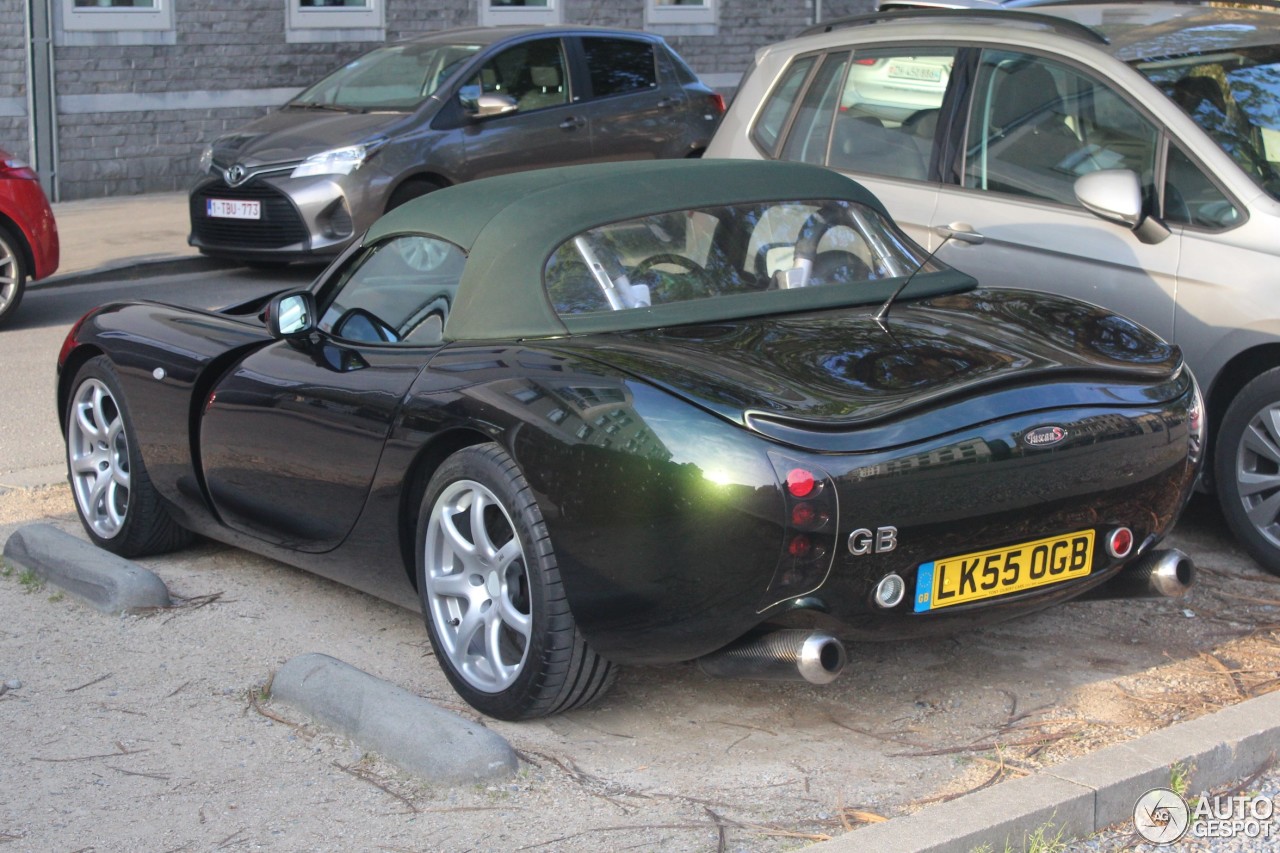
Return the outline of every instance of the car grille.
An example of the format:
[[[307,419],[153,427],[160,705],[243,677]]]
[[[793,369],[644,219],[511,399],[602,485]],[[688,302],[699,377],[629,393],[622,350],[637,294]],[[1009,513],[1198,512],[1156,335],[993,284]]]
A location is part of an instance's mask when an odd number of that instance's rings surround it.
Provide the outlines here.
[[[190,196],[190,211],[193,234],[202,246],[226,246],[250,249],[272,249],[299,243],[306,245],[309,233],[297,210],[287,197],[266,183],[256,181],[237,187],[230,187],[220,181],[197,188]],[[206,202],[208,198],[240,200],[257,200],[261,202],[261,220],[248,220],[211,218],[206,215]]]

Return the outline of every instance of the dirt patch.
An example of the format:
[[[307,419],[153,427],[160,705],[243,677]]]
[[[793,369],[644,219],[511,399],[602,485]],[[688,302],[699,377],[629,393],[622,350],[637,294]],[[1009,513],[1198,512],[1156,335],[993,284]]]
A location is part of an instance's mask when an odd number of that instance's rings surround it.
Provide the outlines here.
[[[523,759],[519,776],[504,784],[448,788],[426,785],[263,698],[262,690],[280,663],[304,651],[329,654],[476,720],[450,689],[434,662],[419,616],[275,562],[209,543],[145,564],[166,581],[180,606],[144,617],[104,617],[9,568],[0,579],[0,680],[20,679],[22,687],[1,694],[0,841],[6,850],[97,849],[589,850],[664,847],[695,850],[785,850],[820,840],[1211,711],[1280,686],[1280,583],[1256,569],[1226,538],[1209,502],[1199,498],[1176,538],[1202,569],[1200,586],[1186,602],[1082,602],[979,632],[923,642],[855,646],[846,675],[829,687],[712,680],[691,666],[627,669],[603,705],[548,720],[519,724],[482,721],[511,741]],[[48,521],[79,535],[65,486],[0,493],[0,538],[25,522]]]

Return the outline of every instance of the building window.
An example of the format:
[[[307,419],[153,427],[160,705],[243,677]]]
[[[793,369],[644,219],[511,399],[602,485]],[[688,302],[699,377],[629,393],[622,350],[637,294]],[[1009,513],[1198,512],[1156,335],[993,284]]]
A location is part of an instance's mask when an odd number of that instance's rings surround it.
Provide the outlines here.
[[[385,37],[384,0],[286,0],[286,41],[290,43],[352,41],[383,41]]]
[[[648,0],[646,7],[646,24],[703,26],[716,24],[716,0]]]
[[[62,17],[62,28],[69,31],[92,32],[130,31],[164,31],[173,29],[172,0],[63,0],[61,5]]]
[[[479,23],[484,26],[494,26],[508,24],[556,24],[561,22],[561,0],[481,0],[479,7]]]

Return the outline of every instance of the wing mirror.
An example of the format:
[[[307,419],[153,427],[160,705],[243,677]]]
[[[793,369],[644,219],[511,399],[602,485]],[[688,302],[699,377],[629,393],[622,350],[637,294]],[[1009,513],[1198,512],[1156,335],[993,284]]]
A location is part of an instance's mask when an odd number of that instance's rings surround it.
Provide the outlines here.
[[[518,102],[513,98],[504,94],[489,93],[480,95],[474,100],[473,105],[469,111],[474,119],[483,119],[508,114],[518,110]]]
[[[1077,200],[1089,211],[1103,220],[1129,228],[1142,243],[1152,244],[1162,242],[1171,232],[1159,219],[1145,215],[1141,180],[1135,171],[1122,169],[1110,169],[1086,173],[1075,180],[1074,189]]]
[[[263,313],[263,320],[269,332],[274,338],[281,339],[295,337],[309,333],[316,327],[316,308],[313,294],[309,291],[292,291],[275,296],[271,299]]]

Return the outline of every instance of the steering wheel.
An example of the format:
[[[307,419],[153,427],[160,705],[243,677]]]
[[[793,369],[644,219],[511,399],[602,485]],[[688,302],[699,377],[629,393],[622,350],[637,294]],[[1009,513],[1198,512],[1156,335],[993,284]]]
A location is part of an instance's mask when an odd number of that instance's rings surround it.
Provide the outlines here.
[[[692,273],[702,277],[707,277],[707,271],[693,260],[685,256],[673,253],[659,253],[643,260],[633,269],[632,274],[637,277],[646,273],[656,266],[667,264],[683,267],[685,273]]]
[[[692,281],[673,281],[665,275],[655,287],[664,294],[658,301],[682,301],[720,293],[720,288],[715,284],[713,276],[703,267],[688,257],[674,253],[659,253],[644,259],[633,268],[631,275],[633,283],[639,282],[642,277],[653,272],[655,267],[670,264],[683,269],[678,275],[691,277]]]

